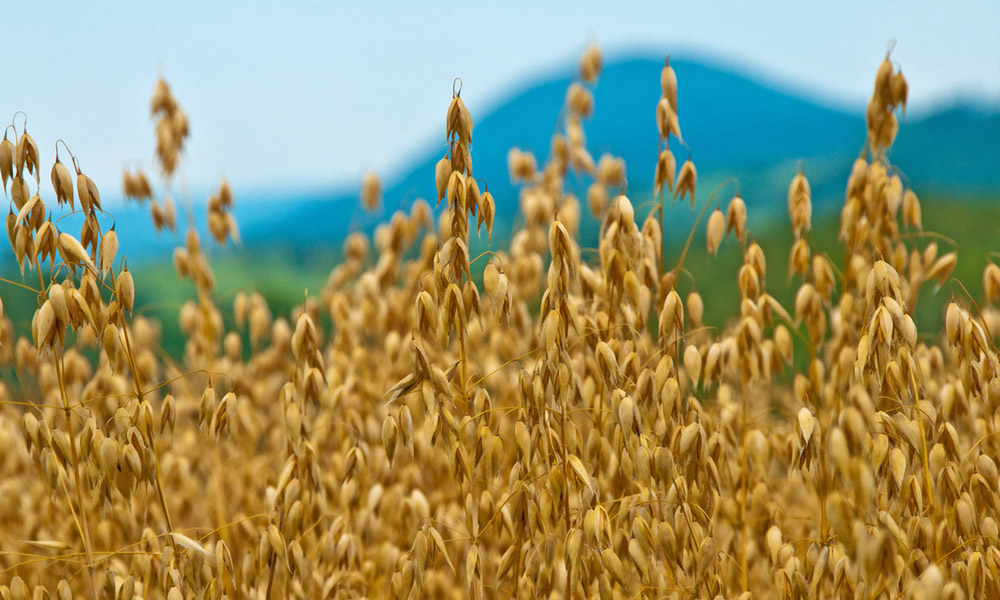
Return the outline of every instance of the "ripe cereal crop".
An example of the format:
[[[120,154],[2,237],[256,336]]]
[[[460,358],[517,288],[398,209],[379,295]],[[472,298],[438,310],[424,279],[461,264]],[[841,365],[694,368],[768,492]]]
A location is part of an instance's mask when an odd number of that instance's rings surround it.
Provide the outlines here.
[[[0,311],[0,599],[337,598],[778,598],[951,599],[1000,597],[1000,352],[1000,267],[990,262],[982,274],[983,298],[972,297],[954,276],[958,250],[923,228],[920,200],[889,156],[907,100],[908,82],[888,55],[878,67],[866,115],[867,140],[845,181],[836,255],[815,251],[812,195],[806,171],[788,181],[787,210],[793,241],[789,256],[765,256],[747,221],[748,203],[737,192],[727,200],[698,186],[695,152],[682,138],[684,84],[666,59],[648,121],[660,136],[655,172],[631,175],[652,181],[650,198],[628,198],[625,161],[607,154],[594,158],[584,135],[604,59],[593,44],[584,51],[547,158],[511,147],[508,174],[520,188],[518,224],[509,236],[493,236],[494,223],[516,217],[499,213],[488,182],[475,176],[474,120],[457,84],[443,103],[445,143],[433,174],[437,195],[393,214],[370,236],[352,232],[325,286],[287,314],[276,314],[259,292],[241,292],[221,303],[206,246],[239,243],[232,188],[224,180],[207,201],[207,241],[187,218],[186,236],[172,256],[177,277],[195,285],[176,323],[154,321],[135,302],[144,280],[117,251],[129,235],[102,206],[100,188],[65,142],[33,139],[27,118],[17,114],[0,143],[0,170],[10,207],[5,226],[21,279],[0,281],[0,297],[31,298],[33,317],[23,331]],[[122,173],[122,192],[131,202],[148,203],[156,228],[177,228],[176,207],[163,190],[184,160],[189,118],[162,78],[151,97],[159,180],[136,168]],[[706,325],[704,298],[685,279],[729,278],[738,310],[720,327]],[[742,256],[736,272],[690,272],[684,264],[694,246]],[[680,212],[698,215],[680,253],[664,242],[664,225]],[[365,173],[359,203],[376,214],[385,208],[381,179]],[[937,302],[944,326],[940,331],[917,330],[917,302]],[[56,144],[50,190],[43,185],[38,143]],[[768,293],[768,276],[793,282],[794,298],[784,304]],[[598,247],[581,247],[581,220],[600,222]],[[180,354],[162,348],[163,329],[178,328],[186,341]],[[570,192],[569,178],[585,181],[582,199]]]

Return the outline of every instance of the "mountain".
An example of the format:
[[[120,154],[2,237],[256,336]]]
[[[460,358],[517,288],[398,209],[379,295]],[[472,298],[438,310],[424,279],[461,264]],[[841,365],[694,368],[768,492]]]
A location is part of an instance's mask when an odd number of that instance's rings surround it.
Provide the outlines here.
[[[740,75],[689,60],[671,60],[679,80],[678,109],[683,136],[701,173],[726,168],[764,168],[788,157],[823,156],[863,142],[864,132],[857,118],[769,88]],[[654,109],[660,97],[659,78],[663,59],[632,58],[607,65],[594,91],[595,115],[584,123],[588,146],[596,158],[605,151],[625,159],[631,189],[650,189],[658,146]],[[472,153],[477,175],[489,182],[499,206],[516,195],[506,175],[506,152],[512,145],[533,152],[541,163],[548,151],[551,134],[556,128],[570,78],[565,75],[528,88],[482,118],[474,130]],[[440,158],[441,150],[430,152],[389,189],[391,195],[428,194],[428,173],[432,184],[433,164]],[[684,148],[674,148],[680,161],[687,156]]]
[[[897,142],[893,149],[891,160],[903,168],[915,188],[941,194],[957,191],[981,195],[997,196],[1000,188],[1000,107],[961,102],[911,123],[904,120]]]
[[[857,157],[865,141],[864,106],[852,111],[828,107],[793,92],[765,84],[726,68],[687,58],[671,58],[679,82],[678,109],[682,132],[699,173],[700,191],[735,175],[751,211],[771,212],[783,209],[787,185],[798,168],[803,168],[812,185],[814,200],[820,208],[839,205],[852,161]],[[1000,195],[1000,107],[960,104],[924,117],[904,116],[891,158],[918,191]],[[659,76],[664,59],[642,56],[608,62],[594,90],[595,115],[583,123],[588,145],[596,160],[605,151],[626,160],[630,196],[641,196],[650,192],[658,144],[654,108],[660,96]],[[566,92],[576,71],[572,68],[528,85],[500,102],[489,114],[475,116],[472,151],[475,177],[484,179],[496,200],[498,219],[511,219],[518,209],[518,191],[509,181],[506,156],[511,146],[531,151],[542,164],[548,152],[552,133],[558,130]],[[386,186],[382,214],[370,215],[361,210],[356,190],[344,190],[317,204],[314,200],[283,205],[282,215],[267,218],[260,228],[244,225],[248,240],[294,237],[297,246],[341,238],[350,229],[368,229],[399,207],[407,207],[418,197],[434,200],[434,165],[445,153],[444,141],[432,146]],[[586,183],[570,177],[569,186],[582,195]],[[678,163],[687,157],[688,150],[672,144]]]
[[[752,216],[783,214],[788,183],[800,167],[810,180],[816,210],[835,209],[842,201],[846,177],[865,140],[864,107],[832,108],[777,85],[764,83],[730,68],[687,57],[672,57],[671,62],[677,74],[679,115],[682,132],[699,173],[698,196],[704,199],[718,183],[735,176]],[[384,207],[372,215],[361,209],[356,186],[325,190],[261,190],[241,194],[237,183],[236,217],[247,249],[278,248],[304,256],[321,249],[338,247],[346,234],[354,230],[370,231],[399,207],[408,208],[416,198],[435,199],[434,166],[446,151],[442,136],[398,174],[385,178]],[[1000,197],[1000,106],[959,103],[931,114],[903,116],[891,158],[918,193]],[[660,96],[661,57],[635,56],[608,61],[594,89],[595,114],[583,123],[588,145],[596,161],[605,151],[626,160],[630,197],[638,205],[649,200],[658,145],[654,110]],[[484,179],[496,201],[498,223],[511,224],[518,210],[518,189],[508,180],[507,153],[512,146],[533,152],[541,165],[547,155],[552,134],[561,128],[561,114],[567,88],[576,76],[575,67],[569,67],[525,85],[484,114],[474,114],[472,155],[476,178]],[[119,231],[135,232],[122,238],[122,251],[134,259],[166,255],[184,239],[181,231],[174,235],[153,233],[146,207],[127,205],[115,211]],[[571,176],[567,186],[583,196],[587,181]],[[671,144],[679,163],[688,157],[688,149]],[[196,208],[196,222],[205,223],[203,208]]]

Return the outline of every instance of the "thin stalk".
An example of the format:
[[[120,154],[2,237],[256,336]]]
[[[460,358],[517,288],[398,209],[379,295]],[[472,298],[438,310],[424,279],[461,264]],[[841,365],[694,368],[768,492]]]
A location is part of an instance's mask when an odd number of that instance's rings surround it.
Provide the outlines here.
[[[523,526],[519,523],[517,534],[517,555],[515,559],[514,572],[514,581],[512,597],[516,596],[516,592],[518,588],[519,582],[521,575],[521,566],[522,556],[521,556],[523,545]]]
[[[38,276],[40,284],[39,299],[39,307],[41,307],[41,304],[45,301],[45,297],[47,288],[42,275],[40,266],[38,266],[36,260],[36,269]]]
[[[26,290],[30,291],[34,293],[39,293],[39,291],[27,285],[0,277],[0,282],[22,288]]]
[[[559,415],[560,427],[560,446],[564,478],[568,478],[570,471],[570,467],[568,463],[566,451],[566,431],[565,424],[567,409],[564,395],[560,394],[561,411]],[[568,488],[564,491],[563,498],[563,505],[567,539],[571,530],[571,526],[569,502],[569,491]],[[572,564],[567,561],[567,598],[572,598]]]
[[[665,195],[663,190],[661,189],[659,196],[659,200],[657,209],[658,215],[658,220],[660,227],[661,242],[660,247],[660,274],[664,273],[666,262],[666,238],[663,218]]]
[[[821,442],[821,440],[817,440],[818,444],[818,461],[819,487],[821,518],[820,539],[824,541],[828,539],[829,529],[829,522],[827,509],[826,476],[824,446]],[[816,351],[810,340],[809,345],[810,358],[809,365],[811,365],[816,358]],[[814,408],[818,419],[821,413],[817,404]],[[840,394],[836,394],[838,403],[837,414],[839,414]],[[821,424],[821,431],[826,431],[826,428]]]
[[[165,498],[161,481],[160,462],[157,448],[154,440],[150,440],[155,459],[154,470],[154,480],[160,507],[163,512],[168,534],[173,532],[172,520]],[[135,363],[129,337],[127,324],[123,323],[122,329],[127,357],[137,398],[140,404],[144,401],[144,395]],[[167,535],[176,556],[179,550],[173,536]]]
[[[748,490],[748,464],[746,444],[747,418],[747,391],[746,378],[741,376],[741,453],[740,463],[741,467],[741,493],[739,505],[739,513],[741,532],[741,536],[739,552],[739,563],[741,571],[742,584],[744,591],[749,591],[749,581],[746,556],[746,543],[749,537],[748,528],[745,512]]]
[[[92,595],[95,599],[99,597],[93,553],[93,545],[90,533],[80,470],[80,464],[75,429],[64,378],[63,354],[59,353],[55,362],[55,369],[66,418],[71,458],[78,505],[80,509],[80,519],[82,526],[83,539],[88,569]]]
[[[914,369],[910,369],[910,381],[914,397],[914,404],[920,437],[921,445],[921,457],[926,489],[935,528],[934,542],[935,548],[935,559],[939,556],[938,540],[937,535],[937,512],[932,485],[925,432],[923,424],[923,419],[919,405],[919,396],[917,384],[913,370]]]
[[[274,576],[277,566],[277,553],[272,549],[268,562],[269,572],[265,594],[265,600],[270,600],[273,584]],[[285,514],[285,509],[282,508],[279,519],[279,525],[278,523],[279,531],[283,526],[283,522]],[[268,535],[265,528],[264,535]]]
[[[701,220],[704,216],[718,192],[731,182],[736,182],[735,178],[730,178],[718,185],[710,195],[703,207],[690,231],[681,255],[676,266],[670,271],[676,273],[681,270],[692,242]],[[665,240],[665,235],[661,232],[661,240]],[[665,242],[661,241],[661,248]]]
[[[457,337],[459,352],[459,364],[460,388],[462,392],[463,400],[467,402],[468,398],[468,391],[466,388],[466,350],[464,328],[460,326],[455,328],[457,329]]]

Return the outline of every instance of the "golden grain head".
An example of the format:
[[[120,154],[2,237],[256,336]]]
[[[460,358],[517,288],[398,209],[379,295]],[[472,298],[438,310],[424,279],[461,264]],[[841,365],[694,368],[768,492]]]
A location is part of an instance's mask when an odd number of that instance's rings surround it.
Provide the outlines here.
[[[581,57],[579,66],[581,78],[586,82],[591,84],[595,83],[601,71],[603,63],[602,53],[599,47],[596,43],[591,42],[586,49]]]
[[[369,171],[364,176],[362,180],[361,197],[363,206],[369,211],[374,211],[381,203],[382,190],[381,183],[377,175],[373,172]]]
[[[706,238],[707,250],[709,254],[717,254],[719,246],[726,232],[726,218],[720,209],[717,209],[710,214],[706,224]]]

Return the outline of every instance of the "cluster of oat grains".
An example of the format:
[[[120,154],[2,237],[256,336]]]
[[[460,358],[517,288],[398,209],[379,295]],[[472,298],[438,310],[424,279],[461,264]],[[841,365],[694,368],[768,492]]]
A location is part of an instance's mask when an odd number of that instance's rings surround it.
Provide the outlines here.
[[[596,109],[591,89],[601,74],[602,54],[592,45],[584,54],[546,161],[516,149],[507,156],[524,220],[503,249],[492,247],[496,206],[486,182],[473,176],[473,120],[456,87],[446,113],[446,153],[434,170],[439,215],[423,200],[392,216],[371,238],[352,233],[325,287],[288,315],[274,314],[260,293],[236,294],[230,320],[218,306],[211,266],[193,226],[173,255],[178,277],[193,281],[197,294],[180,309],[183,356],[168,356],[160,347],[161,325],[135,312],[135,280],[117,251],[119,236],[102,210],[98,188],[72,161],[76,176],[57,158],[51,174],[56,203],[41,198],[37,145],[24,129],[0,143],[0,170],[11,201],[7,232],[28,291],[38,300],[30,330],[19,331],[0,313],[0,403],[0,598],[277,598],[422,597],[487,598],[978,598],[1000,596],[1000,439],[998,350],[1000,267],[986,267],[983,302],[952,302],[942,332],[918,332],[912,315],[923,286],[948,282],[958,257],[921,234],[920,203],[887,159],[907,83],[888,61],[879,70],[869,116],[868,146],[851,171],[840,223],[843,263],[811,252],[811,194],[804,173],[794,176],[787,205],[795,239],[787,273],[798,284],[793,306],[786,308],[767,292],[767,260],[747,226],[747,207],[739,193],[707,217],[705,244],[713,254],[731,234],[743,259],[735,274],[740,309],[722,330],[704,327],[702,297],[675,289],[684,260],[663,250],[664,194],[695,199],[697,172],[688,158],[678,171],[668,141],[680,140],[677,75],[667,61],[655,114],[661,141],[654,179],[656,210],[640,215],[626,193],[624,161],[609,155],[591,158],[582,126]],[[186,119],[162,79],[154,92],[158,161],[165,176],[175,172],[187,131]],[[229,185],[209,198],[208,227],[217,244],[238,238]],[[600,222],[600,244],[592,255],[578,243],[581,203],[568,189],[569,177],[585,178],[587,204]],[[142,202],[156,193],[140,170],[122,176],[125,195]],[[367,174],[361,192],[367,209],[380,206],[381,183]],[[62,230],[58,213],[67,207],[84,217],[80,235]],[[470,257],[470,239],[484,229],[492,250]]]

